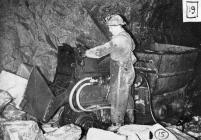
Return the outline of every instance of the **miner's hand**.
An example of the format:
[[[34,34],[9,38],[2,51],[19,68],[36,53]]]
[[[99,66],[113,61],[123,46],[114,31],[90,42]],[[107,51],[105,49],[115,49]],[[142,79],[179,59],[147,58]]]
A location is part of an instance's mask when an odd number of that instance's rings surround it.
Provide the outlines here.
[[[86,45],[81,41],[77,39],[75,42],[76,46],[77,47],[81,47]]]
[[[87,57],[86,54],[86,52],[84,52],[80,55],[84,58]]]

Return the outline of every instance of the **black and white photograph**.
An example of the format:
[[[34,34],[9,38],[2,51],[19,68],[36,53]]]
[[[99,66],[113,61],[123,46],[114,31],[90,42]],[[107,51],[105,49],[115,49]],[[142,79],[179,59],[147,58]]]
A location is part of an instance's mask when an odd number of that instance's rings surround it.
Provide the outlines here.
[[[0,0],[0,140],[201,140],[201,0]]]

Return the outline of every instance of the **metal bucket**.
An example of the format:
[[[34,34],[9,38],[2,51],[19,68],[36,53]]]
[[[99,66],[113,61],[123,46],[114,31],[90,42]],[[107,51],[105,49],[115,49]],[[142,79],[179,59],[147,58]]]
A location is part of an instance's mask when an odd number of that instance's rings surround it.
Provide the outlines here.
[[[195,63],[198,52],[199,51],[195,48],[182,46],[166,44],[160,44],[156,43],[150,46],[149,45],[149,49],[144,50],[141,52],[136,52],[136,57],[137,55],[138,60],[135,65],[135,69],[143,72],[146,74],[151,91],[152,94],[159,94],[174,91],[180,88],[185,86],[192,78],[193,73],[194,69],[194,63]]]

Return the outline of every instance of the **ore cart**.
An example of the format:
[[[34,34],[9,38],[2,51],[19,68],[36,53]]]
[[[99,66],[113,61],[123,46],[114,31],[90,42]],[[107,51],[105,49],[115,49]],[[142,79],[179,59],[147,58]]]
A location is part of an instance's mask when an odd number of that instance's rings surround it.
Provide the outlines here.
[[[148,47],[150,48],[142,51],[136,52],[136,55],[138,60],[136,64],[135,63],[135,67],[137,74],[136,83],[139,83],[138,87],[134,89],[135,98],[136,104],[136,119],[137,123],[142,123],[144,124],[150,122],[151,120],[156,122],[161,121],[177,122],[184,113],[184,109],[183,107],[185,103],[184,94],[185,94],[185,90],[192,78],[193,78],[194,66],[198,52],[196,48],[174,45],[156,43]],[[171,120],[168,119],[171,118]]]

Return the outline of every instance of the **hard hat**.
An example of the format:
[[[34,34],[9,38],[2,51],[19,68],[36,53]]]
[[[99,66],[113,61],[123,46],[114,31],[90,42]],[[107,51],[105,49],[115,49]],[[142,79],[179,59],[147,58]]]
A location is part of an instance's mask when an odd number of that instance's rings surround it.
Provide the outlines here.
[[[113,26],[124,25],[127,23],[125,22],[124,21],[120,15],[109,15],[111,16],[107,16],[106,19],[105,17],[106,23],[108,26]]]

